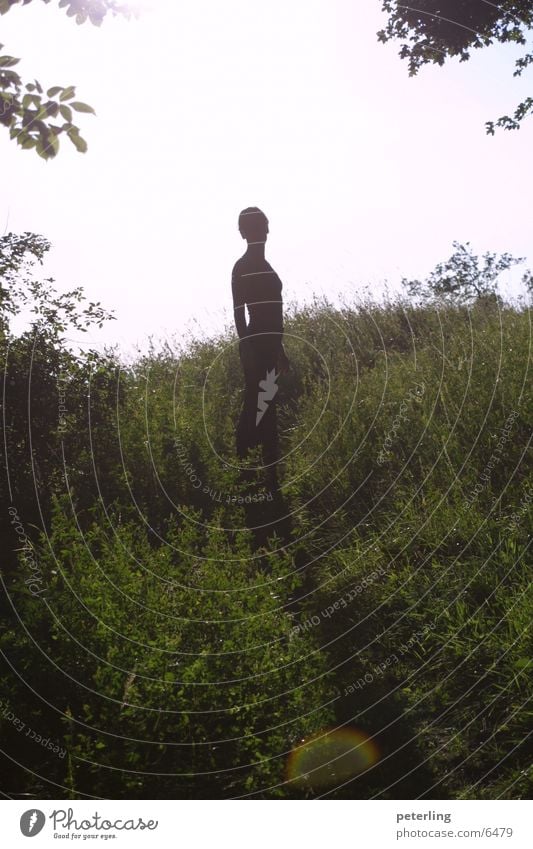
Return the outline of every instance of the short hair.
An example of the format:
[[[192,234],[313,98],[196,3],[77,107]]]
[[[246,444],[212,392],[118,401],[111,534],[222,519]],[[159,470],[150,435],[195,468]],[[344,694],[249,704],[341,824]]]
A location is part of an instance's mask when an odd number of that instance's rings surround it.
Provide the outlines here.
[[[268,220],[265,214],[257,207],[248,207],[239,213],[238,225],[240,233],[249,241],[261,241],[266,229],[268,229]]]

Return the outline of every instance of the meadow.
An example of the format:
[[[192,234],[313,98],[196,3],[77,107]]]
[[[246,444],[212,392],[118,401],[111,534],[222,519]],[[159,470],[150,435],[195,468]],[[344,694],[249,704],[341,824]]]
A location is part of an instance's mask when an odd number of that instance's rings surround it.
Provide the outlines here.
[[[269,492],[260,468],[243,484],[235,458],[234,429],[241,402],[241,369],[233,330],[211,339],[157,345],[128,363],[115,351],[79,353],[68,348],[51,312],[24,334],[3,333],[5,466],[1,516],[3,611],[0,719],[4,752],[3,791],[14,797],[102,798],[527,798],[531,793],[531,536],[531,329],[529,309],[489,295],[466,304],[446,300],[418,303],[400,296],[377,303],[365,300],[338,306],[320,300],[290,312],[284,336],[292,370],[280,379],[281,495]]]

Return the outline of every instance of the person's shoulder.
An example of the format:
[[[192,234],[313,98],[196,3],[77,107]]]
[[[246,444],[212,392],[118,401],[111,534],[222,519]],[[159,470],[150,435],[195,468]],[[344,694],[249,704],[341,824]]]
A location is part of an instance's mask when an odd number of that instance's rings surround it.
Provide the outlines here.
[[[235,263],[232,270],[232,276],[237,277],[243,274],[245,263],[245,256],[241,256]]]

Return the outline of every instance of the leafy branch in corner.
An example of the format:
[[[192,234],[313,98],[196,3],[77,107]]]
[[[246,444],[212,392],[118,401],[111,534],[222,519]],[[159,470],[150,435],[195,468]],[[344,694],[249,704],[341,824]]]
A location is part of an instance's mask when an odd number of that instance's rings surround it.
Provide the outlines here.
[[[9,130],[10,137],[23,149],[33,149],[45,160],[54,158],[59,151],[60,137],[66,135],[79,153],[85,153],[88,148],[86,140],[81,136],[79,127],[74,121],[74,113],[96,113],[91,106],[76,99],[76,90],[74,86],[53,86],[46,90],[36,78],[31,82],[24,82],[21,77],[13,68],[20,62],[19,58],[2,53],[4,45],[0,43],[0,123]],[[89,20],[94,26],[100,26],[107,13],[124,15],[129,18],[132,12],[128,7],[113,0],[59,0],[58,7],[66,9],[67,16],[75,18],[77,24],[82,24]],[[0,0],[0,15],[4,15],[17,5],[27,5],[33,0]],[[52,0],[40,0],[48,4]]]
[[[377,33],[378,40],[384,43],[394,40],[402,41],[399,56],[408,61],[409,76],[414,76],[423,65],[432,63],[442,66],[448,58],[457,57],[461,62],[469,60],[471,49],[482,49],[496,42],[527,46],[527,36],[533,28],[533,5],[530,0],[502,0],[498,3],[485,0],[447,0],[446,4],[439,0],[418,0],[413,6],[393,0],[382,0],[382,11],[388,15],[386,26]],[[485,122],[487,133],[493,135],[496,127],[511,130],[519,129],[524,118],[533,112],[533,97],[528,97],[516,107],[512,116],[506,115],[494,121]],[[514,76],[519,77],[533,62],[533,50],[516,59]]]

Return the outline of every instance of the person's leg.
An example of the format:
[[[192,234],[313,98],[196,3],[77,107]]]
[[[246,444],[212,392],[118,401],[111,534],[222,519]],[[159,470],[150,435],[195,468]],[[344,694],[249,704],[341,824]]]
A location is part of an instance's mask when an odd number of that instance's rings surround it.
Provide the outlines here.
[[[236,445],[238,457],[244,458],[250,448],[257,444],[256,419],[258,384],[259,377],[252,350],[248,349],[242,359],[245,383],[243,403],[236,431]]]
[[[264,411],[260,422],[257,427],[257,440],[262,446],[262,452],[263,462],[266,467],[266,474],[270,484],[277,487],[277,464],[279,453],[279,441],[277,425],[277,403],[278,383],[277,364],[279,353],[279,343],[278,338],[273,342],[267,338],[263,343],[259,359],[259,366],[261,386],[258,391],[262,394]]]

